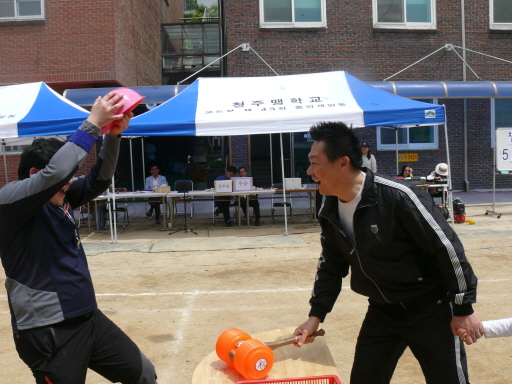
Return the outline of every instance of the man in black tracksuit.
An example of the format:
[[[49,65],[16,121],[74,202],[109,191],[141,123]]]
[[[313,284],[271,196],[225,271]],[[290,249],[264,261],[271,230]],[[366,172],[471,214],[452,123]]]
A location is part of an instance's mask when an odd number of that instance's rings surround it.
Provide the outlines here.
[[[462,244],[426,192],[409,183],[377,175],[365,168],[361,168],[361,146],[353,131],[342,123],[320,123],[309,130],[314,141],[310,154],[308,173],[316,183],[325,200],[320,212],[322,254],[319,260],[308,320],[296,329],[295,335],[302,334],[298,345],[314,341],[309,335],[315,331],[331,310],[341,290],[342,280],[351,271],[351,289],[369,298],[369,307],[358,337],[350,384],[389,383],[399,358],[408,346],[419,361],[428,384],[456,384],[469,383],[464,345],[457,336],[457,329],[465,329],[470,336],[469,345],[483,335],[483,329],[472,308],[476,300],[477,279],[465,256]]]

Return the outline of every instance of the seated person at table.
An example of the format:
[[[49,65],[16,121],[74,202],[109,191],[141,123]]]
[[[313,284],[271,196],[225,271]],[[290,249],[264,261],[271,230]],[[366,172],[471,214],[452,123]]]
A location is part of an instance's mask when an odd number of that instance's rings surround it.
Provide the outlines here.
[[[436,166],[435,170],[430,173],[427,177],[427,181],[434,184],[439,183],[446,183],[448,175],[448,165],[445,163],[440,163]],[[443,187],[440,188],[430,188],[428,190],[432,197],[443,197]]]
[[[159,167],[156,165],[151,165],[150,170],[151,176],[146,178],[145,186],[145,190],[156,191],[158,187],[163,185],[167,185],[167,181],[165,177],[159,174]],[[150,207],[149,211],[146,213],[146,217],[151,218],[154,209],[156,220],[156,224],[160,224],[160,216],[161,212],[160,208],[161,200],[160,198],[150,199],[149,203]]]
[[[261,226],[260,219],[260,207],[259,202],[257,199],[257,195],[251,195],[251,197],[249,201],[249,207],[252,207],[255,215],[255,225],[257,226]],[[247,169],[243,166],[238,167],[238,173],[240,177],[248,177],[247,173]],[[241,197],[241,207],[245,217],[247,217],[246,206],[247,202],[245,197]],[[254,178],[253,180],[253,186],[254,184]]]
[[[400,174],[396,176],[396,178],[402,180],[407,177],[412,177],[413,175],[413,169],[409,166],[407,165],[403,165],[402,170],[401,168]]]
[[[230,214],[229,209],[231,201],[225,199],[227,197],[217,196],[214,203],[217,208],[215,212],[215,216],[222,212],[226,227],[231,227],[232,225],[230,218]],[[216,178],[216,180],[229,180],[235,175],[237,171],[236,167],[231,165],[226,168],[225,176],[224,174]]]

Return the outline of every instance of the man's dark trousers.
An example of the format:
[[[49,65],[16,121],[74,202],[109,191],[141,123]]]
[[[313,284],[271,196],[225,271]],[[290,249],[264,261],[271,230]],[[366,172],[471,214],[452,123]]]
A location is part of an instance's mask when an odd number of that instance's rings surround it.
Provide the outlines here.
[[[14,340],[19,356],[31,369],[37,384],[84,384],[88,367],[112,382],[129,383],[156,383],[156,375],[153,365],[141,352],[135,343],[120,329],[100,311],[97,309],[88,315],[51,325],[32,329],[14,332]]]
[[[256,222],[257,220],[258,222],[261,216],[260,213],[260,206],[259,202],[256,197],[252,197],[249,201],[249,205],[250,209],[252,206],[254,213]],[[246,206],[247,202],[246,198],[242,197],[240,200],[241,207],[245,217],[247,217]]]
[[[230,214],[229,210],[231,202],[226,200],[215,200],[215,204],[218,208],[218,209],[223,215],[224,221],[226,224],[230,222]]]
[[[399,304],[379,305],[369,299],[370,304],[358,338],[350,382],[352,384],[389,384],[396,366],[399,359],[408,346],[419,362],[426,379],[427,384],[464,384],[469,383],[468,379],[467,362],[463,343],[458,337],[453,335],[450,326],[452,315],[450,304],[445,300],[432,300],[419,308],[406,310]]]

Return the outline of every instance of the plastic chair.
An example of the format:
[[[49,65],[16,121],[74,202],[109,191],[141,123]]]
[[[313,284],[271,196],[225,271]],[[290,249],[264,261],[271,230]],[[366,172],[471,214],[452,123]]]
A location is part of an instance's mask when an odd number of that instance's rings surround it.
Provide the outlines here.
[[[284,210],[282,215],[276,215],[276,208],[282,208],[290,210],[288,215],[287,213],[287,217],[293,224],[293,212],[291,194],[286,191],[286,203],[282,198],[275,196],[278,194],[272,194],[271,199],[271,213],[273,222],[277,221],[276,216],[284,216]],[[276,183],[272,185],[272,189],[282,189],[284,184],[280,183]]]
[[[124,203],[126,204],[116,204],[115,207],[115,211],[113,208],[112,212],[113,216],[115,214],[117,215],[116,219],[117,224],[119,225],[121,223],[117,219],[119,217],[119,213],[123,213],[123,221],[122,223],[123,229],[127,229],[126,228],[129,224],[128,204]],[[110,224],[109,221],[109,205],[112,203],[109,201],[104,205],[103,216],[103,228],[106,228],[107,223]]]
[[[186,196],[186,192],[193,191],[193,182],[190,180],[177,180],[174,185],[174,190],[181,192],[185,195],[183,196],[175,198],[175,205],[174,203],[175,210],[175,215],[184,214],[185,210],[185,204],[191,204],[190,217],[193,218],[194,206],[193,197],[189,196]],[[178,202],[183,202],[184,212],[179,214],[178,210]]]
[[[95,218],[96,216],[94,213],[94,204],[90,204],[89,207],[89,212],[87,209],[87,204],[86,204],[79,207],[78,210],[79,215],[78,220],[78,228],[80,229],[82,225],[82,222],[86,224],[87,224],[90,218],[91,222],[92,226],[95,222]]]

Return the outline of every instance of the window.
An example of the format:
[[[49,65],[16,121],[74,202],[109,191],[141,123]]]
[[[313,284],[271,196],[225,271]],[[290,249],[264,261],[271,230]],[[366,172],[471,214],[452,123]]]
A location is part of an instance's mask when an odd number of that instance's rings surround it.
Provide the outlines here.
[[[197,4],[197,0],[184,0],[184,13],[188,13],[193,12],[196,8]]]
[[[17,20],[36,19],[40,19],[44,17],[44,0],[0,0],[0,20]]]
[[[326,28],[326,22],[325,0],[260,0],[260,26],[263,28]]]
[[[396,129],[392,128],[379,127],[377,131],[377,149],[382,151],[391,150],[396,150],[397,146],[397,139],[396,135],[398,132],[398,149],[403,150],[438,150],[438,126],[418,126],[420,127],[400,128]],[[427,100],[423,99],[419,101],[433,104],[437,104],[437,100],[433,99]]]
[[[512,99],[491,99],[491,141],[493,148],[495,145],[495,130],[499,128],[505,128],[512,127]]]
[[[3,145],[2,147],[4,152],[7,154],[17,154],[22,153],[22,151],[26,148],[30,146],[31,145]]]
[[[373,15],[375,28],[392,28],[415,29],[436,29],[436,15],[435,4],[436,0],[373,0]]]
[[[490,29],[512,29],[512,1],[508,0],[490,0]]]

